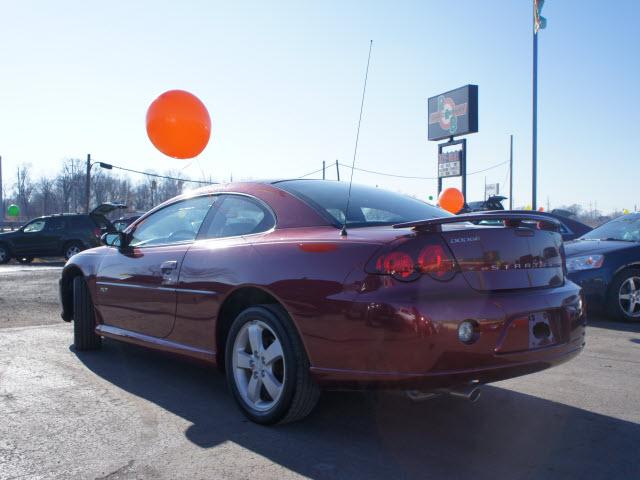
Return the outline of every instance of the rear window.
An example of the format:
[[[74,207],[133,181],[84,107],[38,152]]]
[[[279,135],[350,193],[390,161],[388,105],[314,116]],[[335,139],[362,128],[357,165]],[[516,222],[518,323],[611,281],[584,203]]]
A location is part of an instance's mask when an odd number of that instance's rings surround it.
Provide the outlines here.
[[[452,216],[448,212],[419,200],[408,196],[373,187],[353,184],[346,223],[350,227],[361,227],[381,225],[388,225],[405,222]],[[347,182],[342,182],[315,180],[292,180],[277,182],[274,185],[288,192],[304,201],[317,210],[330,221],[337,226],[344,224],[346,203],[349,186]]]

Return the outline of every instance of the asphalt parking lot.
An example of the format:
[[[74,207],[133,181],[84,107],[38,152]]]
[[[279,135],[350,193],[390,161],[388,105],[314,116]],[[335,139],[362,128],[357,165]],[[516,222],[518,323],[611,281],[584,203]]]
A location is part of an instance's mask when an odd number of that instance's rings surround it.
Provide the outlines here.
[[[223,377],[213,370],[108,340],[100,352],[78,353],[72,347],[72,326],[60,321],[56,287],[60,263],[28,266],[0,266],[0,478],[86,478],[90,479],[177,478],[386,478],[630,479],[640,477],[640,326],[590,319],[587,349],[578,359],[551,370],[486,386],[477,404],[444,397],[415,405],[397,394],[325,393],[311,417],[297,424],[270,428],[253,425],[241,416],[227,393]]]

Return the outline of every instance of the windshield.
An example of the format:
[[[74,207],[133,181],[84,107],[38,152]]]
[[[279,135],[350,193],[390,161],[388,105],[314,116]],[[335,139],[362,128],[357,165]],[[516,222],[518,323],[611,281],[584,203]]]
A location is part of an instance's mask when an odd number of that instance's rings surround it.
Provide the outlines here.
[[[349,227],[362,227],[380,225],[389,225],[405,222],[451,216],[451,214],[439,208],[414,198],[401,194],[374,187],[353,184],[352,188],[347,223]],[[300,198],[318,211],[335,225],[340,227],[344,222],[349,184],[345,182],[314,180],[292,180],[277,182],[276,186]]]
[[[609,240],[632,241],[636,242],[640,241],[640,214],[631,214],[629,215],[624,215],[600,226],[582,236],[581,239],[588,240]]]

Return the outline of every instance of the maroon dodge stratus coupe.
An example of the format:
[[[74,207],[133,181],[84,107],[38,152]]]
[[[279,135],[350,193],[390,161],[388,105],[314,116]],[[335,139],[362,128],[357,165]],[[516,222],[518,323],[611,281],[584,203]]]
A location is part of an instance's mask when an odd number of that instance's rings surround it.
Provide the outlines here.
[[[104,235],[106,245],[74,255],[64,268],[60,282],[63,320],[74,321],[74,341],[76,350],[99,349],[103,336],[217,364],[226,374],[228,385],[242,411],[253,421],[266,424],[293,421],[305,417],[315,405],[321,388],[377,388],[406,390],[414,400],[442,392],[477,398],[478,385],[546,369],[576,356],[584,346],[585,318],[580,289],[566,278],[562,242],[553,219],[523,213],[453,216],[419,200],[376,188],[354,185],[345,221],[348,184],[334,181],[289,180],[218,185],[177,197],[153,209],[121,233]]]

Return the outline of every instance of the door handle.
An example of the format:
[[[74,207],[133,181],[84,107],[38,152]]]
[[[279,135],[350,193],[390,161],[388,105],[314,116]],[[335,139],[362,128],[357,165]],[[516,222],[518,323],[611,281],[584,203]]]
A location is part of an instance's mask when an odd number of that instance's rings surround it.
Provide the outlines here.
[[[178,274],[177,270],[178,262],[174,260],[162,262],[160,267],[161,271],[162,279],[162,285],[175,285],[177,282],[177,278]]]
[[[178,262],[174,260],[170,261],[166,261],[162,263],[160,267],[162,272],[166,272],[171,270],[175,270],[177,268],[177,264]]]

